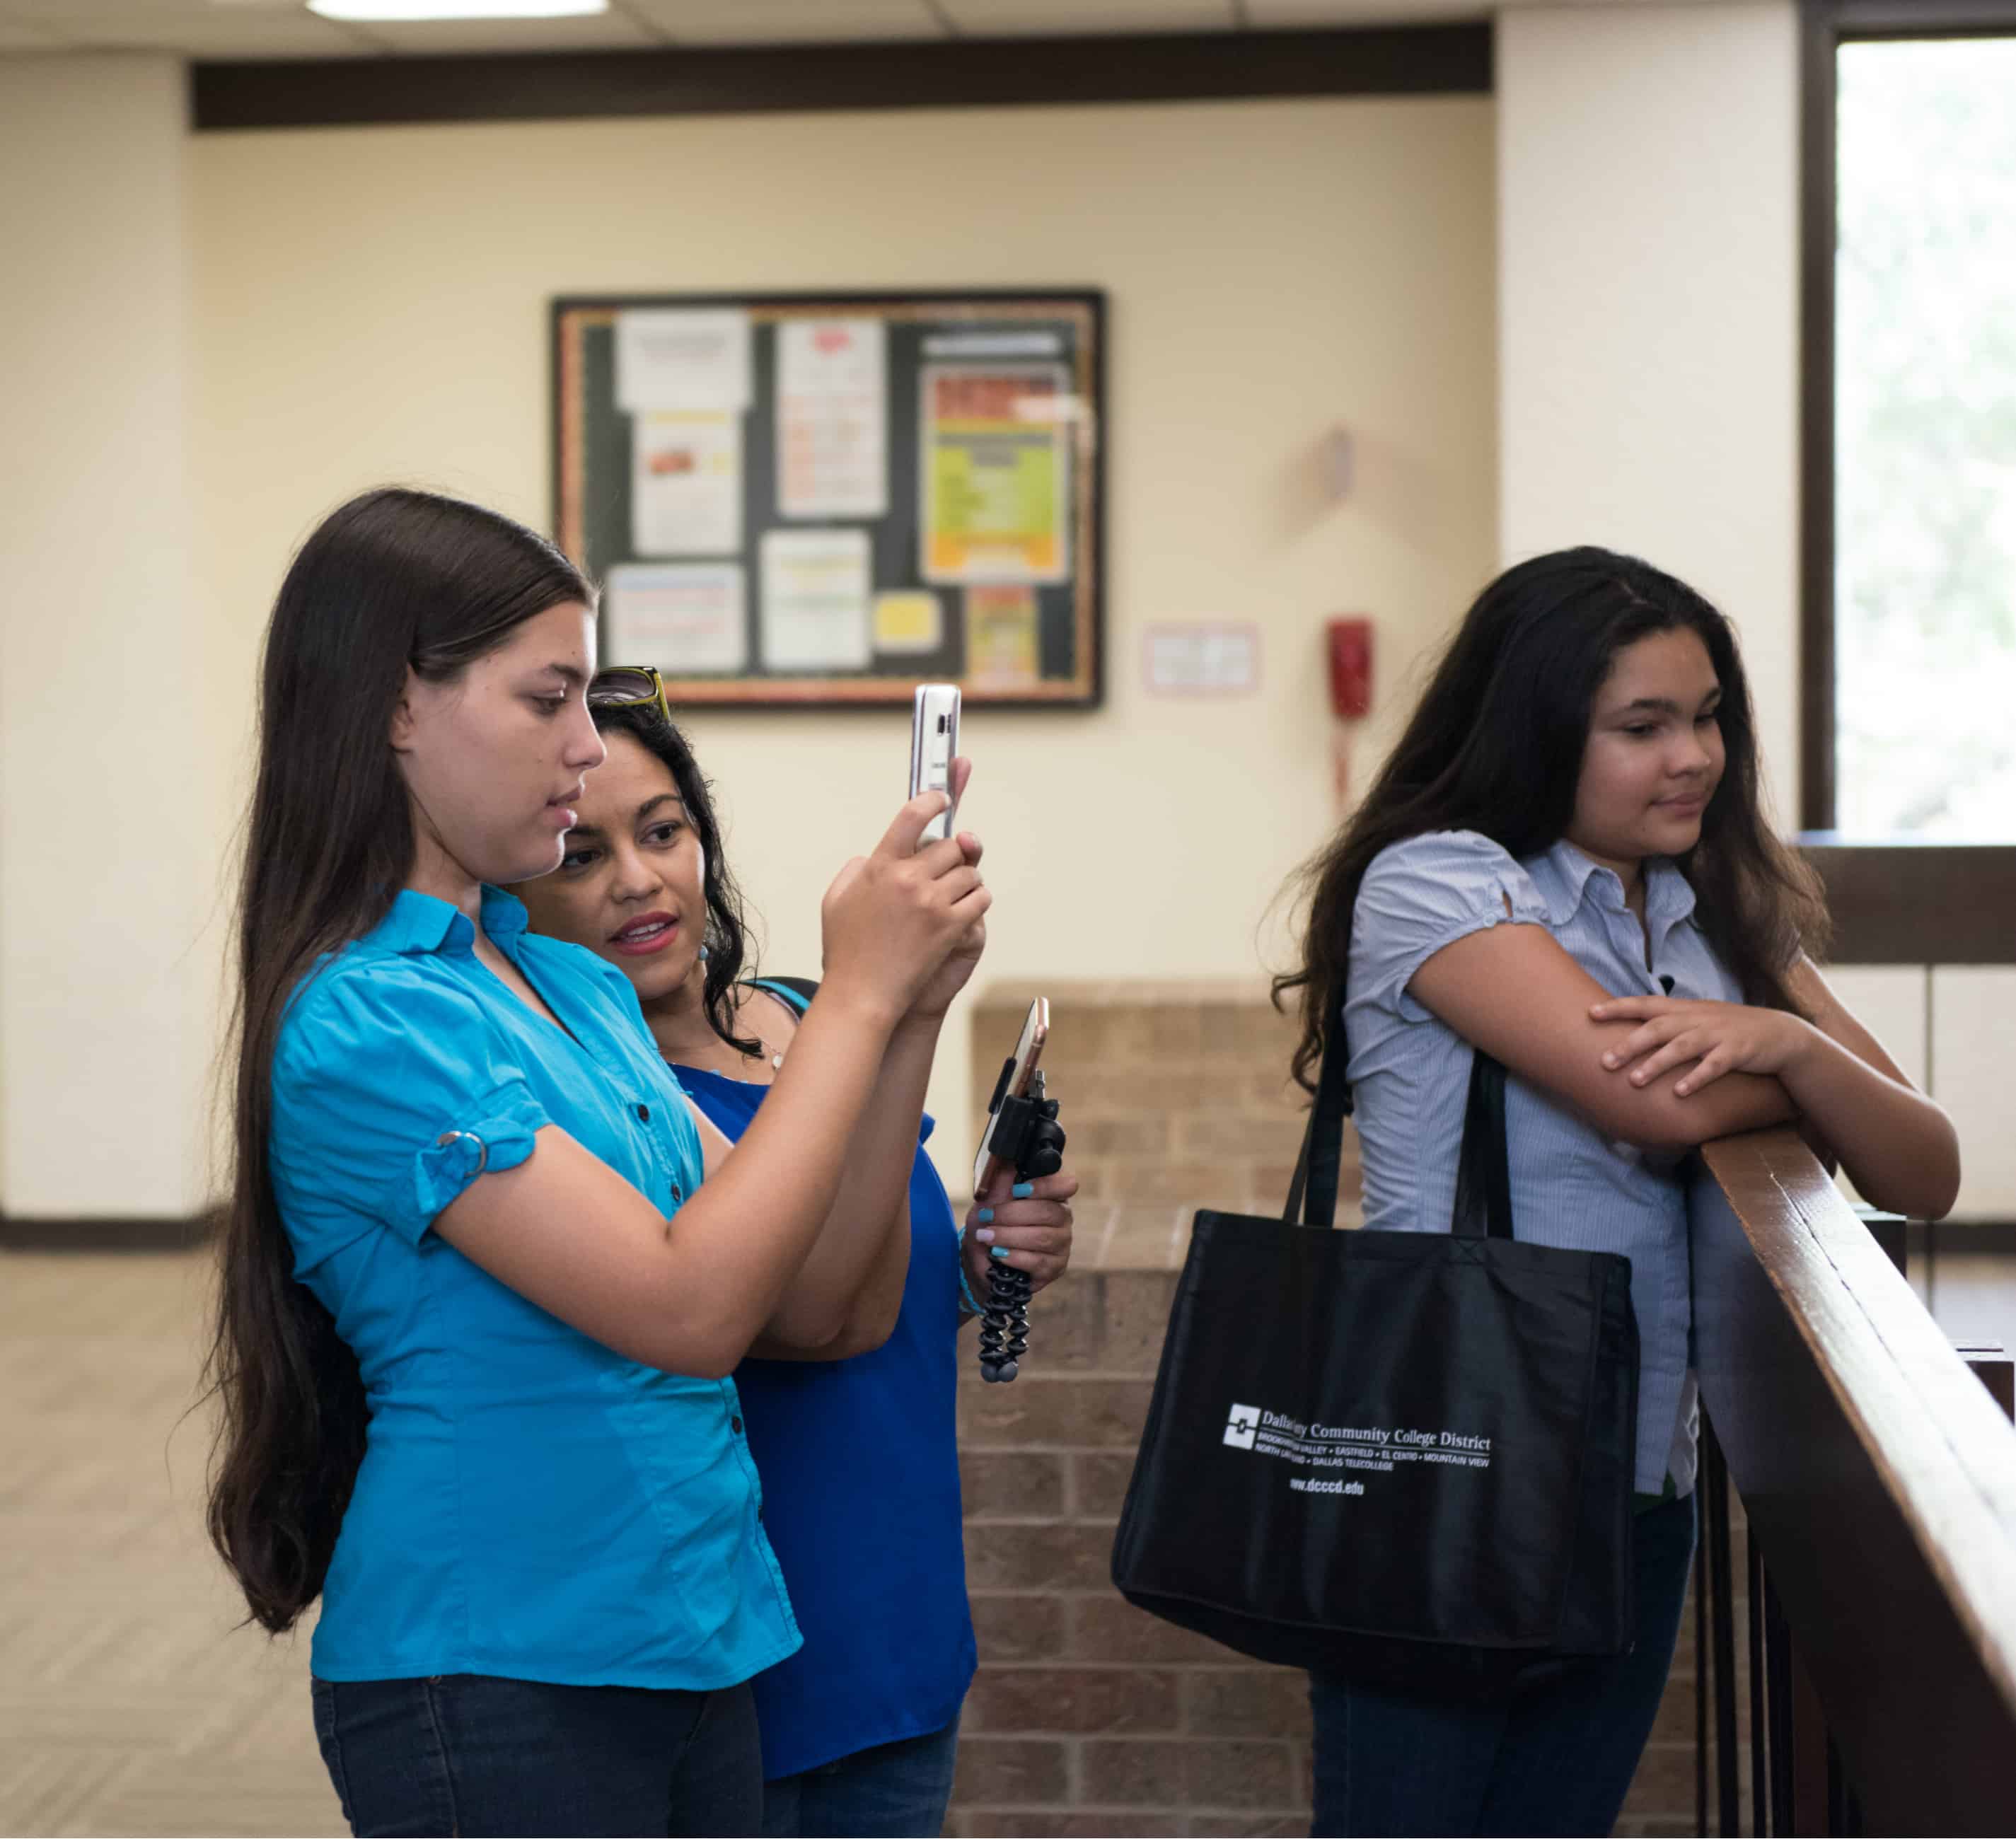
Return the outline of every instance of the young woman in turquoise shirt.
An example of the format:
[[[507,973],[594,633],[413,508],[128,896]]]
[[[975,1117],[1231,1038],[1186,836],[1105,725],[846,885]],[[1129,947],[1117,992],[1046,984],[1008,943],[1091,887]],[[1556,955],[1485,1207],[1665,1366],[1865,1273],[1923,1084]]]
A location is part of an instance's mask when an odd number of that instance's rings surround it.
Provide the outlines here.
[[[524,908],[499,888],[556,867],[587,775],[605,754],[584,699],[596,663],[592,591],[545,541],[495,513],[431,495],[385,490],[345,505],[311,534],[287,573],[268,630],[239,931],[234,1165],[212,1369],[222,1410],[209,1524],[257,1621],[277,1633],[323,1600],[313,1651],[317,1734],[347,1817],[357,1833],[750,1833],[760,1819],[761,1768],[747,1679],[798,1645],[729,1373],[759,1337],[798,1336],[815,1249],[887,1228],[853,1192],[849,1157],[888,1043],[920,992],[973,937],[988,904],[972,840],[916,847],[940,795],[905,805],[873,852],[843,869],[822,908],[826,977],[765,1112],[728,1160],[655,1050],[628,981],[588,952],[527,933]],[[700,1191],[707,1138],[720,1166]]]

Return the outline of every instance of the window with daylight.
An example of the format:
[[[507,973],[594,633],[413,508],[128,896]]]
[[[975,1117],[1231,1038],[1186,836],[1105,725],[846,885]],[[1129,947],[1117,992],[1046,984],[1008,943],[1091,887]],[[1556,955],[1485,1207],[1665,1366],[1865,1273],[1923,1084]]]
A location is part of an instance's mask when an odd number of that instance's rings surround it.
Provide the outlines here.
[[[2016,29],[2008,36],[1843,41],[1836,49],[1836,241],[1834,265],[1833,824],[1845,841],[1896,838],[1960,844],[2016,841]]]

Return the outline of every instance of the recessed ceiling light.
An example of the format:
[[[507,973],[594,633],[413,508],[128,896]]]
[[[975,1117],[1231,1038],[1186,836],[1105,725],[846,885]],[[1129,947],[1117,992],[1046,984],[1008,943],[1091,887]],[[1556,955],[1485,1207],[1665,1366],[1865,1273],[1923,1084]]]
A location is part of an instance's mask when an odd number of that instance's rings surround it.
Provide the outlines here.
[[[308,0],[308,11],[328,18],[351,21],[394,22],[543,18],[594,15],[606,12],[608,0]]]

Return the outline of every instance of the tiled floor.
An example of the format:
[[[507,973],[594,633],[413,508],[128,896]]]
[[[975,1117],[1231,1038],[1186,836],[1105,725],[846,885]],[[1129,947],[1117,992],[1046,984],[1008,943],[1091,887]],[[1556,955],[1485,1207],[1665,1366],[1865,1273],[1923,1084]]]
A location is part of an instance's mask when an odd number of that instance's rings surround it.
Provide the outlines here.
[[[201,1531],[201,1482],[211,1431],[206,1413],[193,1413],[206,1255],[0,1254],[0,1834],[315,1834],[345,1830],[315,1745],[308,1707],[307,1634],[278,1642],[233,1625],[243,1609]]]
[[[308,1634],[276,1643],[234,1625],[240,1607],[200,1531],[201,1478],[210,1427],[194,1402],[207,1254],[0,1256],[0,1834],[308,1834],[341,1832],[342,1821],[314,1744],[308,1700]],[[2016,1259],[1946,1254],[1939,1259],[1932,1302],[1949,1334],[2016,1343]]]

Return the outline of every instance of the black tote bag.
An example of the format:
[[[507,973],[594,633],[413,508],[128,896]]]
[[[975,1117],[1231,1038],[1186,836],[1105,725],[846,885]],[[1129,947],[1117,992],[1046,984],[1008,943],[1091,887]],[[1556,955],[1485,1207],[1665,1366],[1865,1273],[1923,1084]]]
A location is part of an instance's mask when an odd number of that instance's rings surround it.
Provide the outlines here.
[[[1133,1603],[1253,1657],[1435,1697],[1493,1693],[1534,1660],[1622,1653],[1635,1638],[1632,1533],[1639,1345],[1625,1256],[1546,1247],[1514,1237],[1505,1132],[1504,1068],[1480,1052],[1473,1066],[1451,1233],[1333,1230],[1341,1131],[1349,1104],[1341,1040],[1327,1056],[1283,1219],[1198,1211],[1113,1556],[1114,1582]]]

